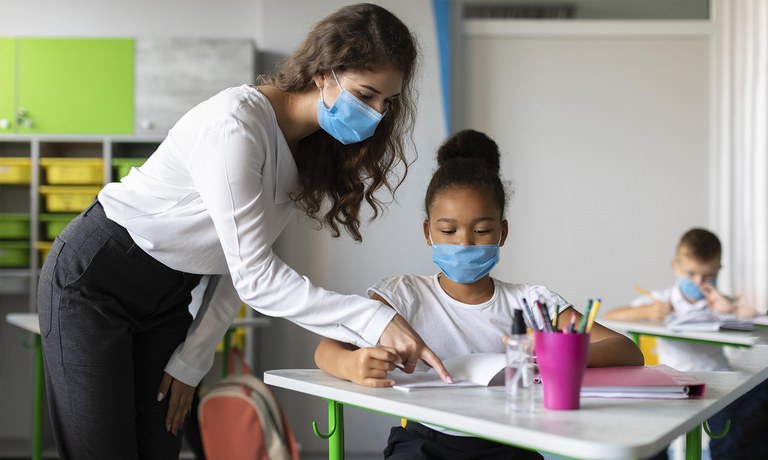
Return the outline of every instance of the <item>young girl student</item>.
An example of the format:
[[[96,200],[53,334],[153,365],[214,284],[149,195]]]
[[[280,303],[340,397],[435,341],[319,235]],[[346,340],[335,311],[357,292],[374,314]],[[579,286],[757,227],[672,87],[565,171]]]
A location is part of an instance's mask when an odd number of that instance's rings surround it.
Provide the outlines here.
[[[431,276],[401,275],[383,280],[369,289],[369,295],[396,309],[427,342],[442,360],[461,354],[504,351],[503,337],[510,333],[514,309],[522,309],[524,298],[531,306],[539,298],[551,306],[558,304],[564,307],[558,318],[559,324],[568,324],[572,315],[581,316],[566,300],[544,286],[509,283],[492,278],[489,273],[499,260],[499,248],[507,239],[508,225],[504,215],[507,197],[499,175],[500,155],[497,144],[483,133],[466,129],[452,136],[438,149],[438,167],[427,189],[425,203],[426,218],[423,223],[424,237],[441,272]],[[387,459],[541,458],[538,453],[408,421],[405,427],[393,427],[384,454]],[[318,367],[335,376],[363,385],[381,387],[392,385],[386,374],[395,368],[396,352],[388,347],[357,348],[349,344],[325,338],[316,349],[315,359]],[[643,365],[643,355],[630,339],[595,323],[592,330],[588,366]]]

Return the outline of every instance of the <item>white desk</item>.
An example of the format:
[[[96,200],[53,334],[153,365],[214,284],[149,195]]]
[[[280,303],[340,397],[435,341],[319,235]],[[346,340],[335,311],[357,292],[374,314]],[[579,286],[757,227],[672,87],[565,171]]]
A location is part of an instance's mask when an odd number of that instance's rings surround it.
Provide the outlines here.
[[[38,460],[42,458],[42,441],[43,393],[44,380],[42,351],[38,313],[10,313],[5,316],[7,322],[35,334],[35,349],[34,382],[33,409],[32,452],[31,456],[33,460]],[[255,317],[251,318],[237,318],[224,337],[225,349],[229,349],[229,342],[230,334],[235,327],[262,327],[270,325],[270,319],[263,317]],[[227,353],[224,353],[223,368],[226,372],[227,364]]]
[[[662,322],[646,321],[622,321],[602,319],[598,321],[601,325],[614,330],[625,332],[632,336],[633,340],[637,343],[637,335],[645,335],[669,339],[698,342],[717,345],[721,345],[737,347],[750,347],[761,341],[759,336],[756,332],[734,331],[702,332],[685,332],[671,331],[664,326]]]
[[[389,388],[368,388],[337,379],[317,369],[274,370],[265,373],[264,381],[268,384],[324,398],[329,401],[329,427],[330,435],[329,458],[343,459],[343,404],[454,429],[477,436],[544,452],[575,458],[596,459],[627,459],[648,457],[664,449],[678,436],[687,433],[687,458],[701,458],[701,424],[713,415],[764,380],[768,379],[768,346],[757,346],[745,352],[735,372],[711,372],[689,373],[707,384],[706,398],[682,400],[618,399],[582,398],[580,411],[551,411],[543,409],[539,398],[536,411],[532,414],[507,413],[503,387],[442,389],[413,392],[403,392]]]

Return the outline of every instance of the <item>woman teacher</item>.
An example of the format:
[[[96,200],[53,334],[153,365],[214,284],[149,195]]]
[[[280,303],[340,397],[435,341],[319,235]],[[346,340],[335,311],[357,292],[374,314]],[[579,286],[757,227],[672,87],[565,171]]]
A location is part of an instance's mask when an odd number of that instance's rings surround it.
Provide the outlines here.
[[[145,163],[119,182],[106,185],[95,201],[56,238],[41,271],[38,300],[50,414],[60,458],[178,458],[181,445],[179,428],[188,413],[195,386],[211,367],[216,346],[236,315],[241,301],[267,315],[286,318],[311,331],[343,341],[335,326],[341,323],[370,342],[390,347],[410,371],[421,358],[450,380],[441,362],[399,315],[382,303],[359,296],[343,295],[319,288],[278,259],[270,249],[296,207],[338,237],[343,230],[359,241],[361,205],[370,205],[375,217],[383,206],[374,192],[397,189],[389,174],[397,167],[408,168],[402,139],[411,134],[414,119],[413,82],[418,50],[411,31],[388,10],[368,3],[345,7],[320,21],[274,76],[264,79],[261,86],[245,85],[225,90],[186,113]],[[193,320],[189,312],[190,293],[204,275],[214,275],[206,291],[206,302]]]

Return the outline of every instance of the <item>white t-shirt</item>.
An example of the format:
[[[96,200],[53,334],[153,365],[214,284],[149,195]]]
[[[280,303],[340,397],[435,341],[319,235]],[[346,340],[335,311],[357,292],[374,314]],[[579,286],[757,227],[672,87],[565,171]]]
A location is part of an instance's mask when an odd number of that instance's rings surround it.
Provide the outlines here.
[[[439,285],[438,274],[429,276],[419,275],[402,275],[384,279],[368,289],[368,294],[376,293],[386,300],[417,332],[439,358],[444,359],[463,354],[505,351],[502,337],[511,333],[513,309],[523,309],[523,297],[531,306],[535,300],[543,299],[551,307],[558,303],[564,309],[571,304],[544,286],[508,283],[494,279],[494,293],[488,301],[475,305],[462,303],[449,296]]]
[[[523,298],[531,305],[537,300],[545,300],[548,306],[560,305],[561,310],[571,305],[559,295],[540,285],[514,284],[492,279],[494,283],[494,293],[488,301],[475,305],[462,303],[449,296],[439,284],[438,277],[444,275],[402,275],[384,279],[368,289],[368,295],[376,293],[386,300],[413,328],[441,360],[465,354],[490,352],[503,353],[505,349],[502,338],[510,334],[514,315],[513,310],[523,308]],[[466,434],[431,425],[427,425],[434,429],[451,435],[466,436]],[[553,311],[549,310],[548,314],[552,320]]]
[[[291,217],[294,207],[290,194],[300,189],[298,169],[268,99],[252,86],[245,85],[225,90],[195,107],[182,117],[155,152],[140,168],[134,168],[121,182],[108,184],[98,195],[108,217],[126,228],[137,245],[157,260],[176,270],[202,275],[230,275],[208,284],[214,295],[196,316],[185,341],[175,352],[165,371],[189,385],[196,385],[210,368],[213,361],[215,347],[236,315],[242,301],[264,314],[286,318],[311,331],[340,340],[347,340],[336,331],[336,324],[344,324],[375,344],[395,313],[379,302],[360,296],[341,295],[315,286],[276,257],[271,247]]]
[[[726,371],[731,369],[722,346],[656,338],[656,351],[660,362],[681,371]],[[651,291],[653,295],[660,300],[671,304],[675,313],[684,314],[709,309],[705,299],[691,303],[684,297],[677,285],[664,290]],[[654,303],[653,299],[647,296],[642,296],[633,300],[631,305],[636,307]]]

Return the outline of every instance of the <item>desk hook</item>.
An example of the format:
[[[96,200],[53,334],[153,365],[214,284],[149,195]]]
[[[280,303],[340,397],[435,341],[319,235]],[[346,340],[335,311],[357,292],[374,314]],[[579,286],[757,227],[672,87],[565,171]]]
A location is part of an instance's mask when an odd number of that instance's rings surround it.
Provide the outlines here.
[[[324,434],[320,433],[316,420],[312,422],[312,426],[314,434],[319,438],[324,439],[328,439],[332,437],[336,430],[336,424],[334,419],[334,423],[330,426],[329,427],[329,432],[328,434]]]
[[[718,439],[722,438],[727,435],[730,429],[731,420],[726,418],[724,427],[721,433],[717,434],[713,434],[710,430],[707,420],[703,424],[703,428],[706,433],[710,438],[714,439]]]

